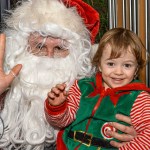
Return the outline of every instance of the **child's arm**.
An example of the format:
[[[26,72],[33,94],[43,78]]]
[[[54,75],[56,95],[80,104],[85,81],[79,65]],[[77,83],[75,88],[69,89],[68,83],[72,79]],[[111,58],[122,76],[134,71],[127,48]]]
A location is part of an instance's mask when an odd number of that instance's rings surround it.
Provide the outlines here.
[[[45,104],[45,114],[48,122],[52,125],[56,127],[61,128],[65,127],[74,121],[76,117],[76,113],[79,107],[80,98],[81,94],[80,90],[78,86],[77,80],[76,80],[72,87],[69,90],[67,94],[67,96],[63,94],[63,88],[58,90],[57,88],[52,90],[55,94],[54,95],[50,93],[48,94],[50,98],[51,99],[47,100],[49,99],[46,99]],[[50,104],[49,105],[49,101],[50,100],[50,103],[54,103],[53,104],[53,106]],[[63,95],[57,96],[59,95],[56,95],[61,93]],[[61,96],[63,99],[62,101],[60,98]],[[59,104],[61,105],[58,105]]]
[[[118,149],[121,150],[130,150],[134,149],[139,150],[150,150],[150,95],[146,92],[142,92],[137,98],[134,104],[130,114],[133,127],[136,131],[137,132],[137,136],[136,136],[129,142],[128,142],[123,146]]]

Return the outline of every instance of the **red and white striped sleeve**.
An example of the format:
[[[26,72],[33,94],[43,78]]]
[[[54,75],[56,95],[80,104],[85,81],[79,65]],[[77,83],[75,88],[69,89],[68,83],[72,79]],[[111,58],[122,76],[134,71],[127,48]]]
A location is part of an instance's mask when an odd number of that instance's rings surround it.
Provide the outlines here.
[[[141,92],[141,93],[137,98],[132,108],[130,115],[132,123],[133,126],[137,133],[137,136],[132,140],[128,143],[120,148],[118,149],[121,150],[150,150],[150,94],[149,94],[146,92]]]
[[[78,86],[78,82],[76,79],[75,82],[71,88],[69,90],[68,96],[66,102],[59,106],[53,106],[49,105],[48,100],[45,101],[45,112],[47,120],[50,124],[56,127],[61,128],[68,126],[68,125],[74,121],[76,117],[76,113],[79,107],[80,100],[81,94],[80,90]]]

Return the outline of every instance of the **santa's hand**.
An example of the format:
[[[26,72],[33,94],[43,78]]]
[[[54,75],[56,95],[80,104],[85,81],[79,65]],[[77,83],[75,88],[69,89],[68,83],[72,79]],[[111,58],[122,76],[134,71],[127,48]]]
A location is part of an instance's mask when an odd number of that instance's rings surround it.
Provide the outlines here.
[[[9,74],[5,74],[5,73],[3,69],[3,62],[5,50],[5,46],[6,38],[4,34],[0,34],[0,94],[2,94],[9,86],[13,80],[19,73],[22,67],[22,65],[20,64],[17,65],[11,70]]]
[[[120,143],[115,141],[111,141],[110,144],[113,146],[118,148],[124,145],[128,142],[132,140],[135,136],[136,138],[137,133],[136,132],[132,126],[132,125],[130,117],[119,114],[118,115],[117,113],[116,118],[119,120],[127,123],[131,125],[131,126],[125,126],[125,125],[114,122],[110,123],[111,125],[112,126],[116,128],[116,129],[121,131],[125,134],[120,134],[114,131],[109,131],[108,129],[107,134],[123,142]]]
[[[48,94],[48,100],[50,105],[55,106],[61,105],[66,99],[66,98],[68,94],[66,90],[65,92],[66,84],[64,83],[62,84],[57,84],[55,88],[54,86]]]

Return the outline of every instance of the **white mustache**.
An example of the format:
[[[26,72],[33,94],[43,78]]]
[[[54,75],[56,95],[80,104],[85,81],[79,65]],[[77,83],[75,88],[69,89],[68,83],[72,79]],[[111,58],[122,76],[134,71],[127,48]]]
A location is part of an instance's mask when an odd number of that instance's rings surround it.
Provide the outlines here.
[[[27,54],[29,55],[25,55],[21,56],[17,63],[20,63],[24,66],[16,79],[16,83],[17,82],[22,85],[20,86],[26,89],[26,91],[33,91],[40,90],[44,91],[44,90],[48,92],[52,87],[56,86],[56,84],[60,84],[66,82],[67,86],[67,90],[72,85],[74,81],[77,76],[77,73],[75,67],[76,65],[71,56],[69,56],[65,58],[58,58],[38,57],[31,54]]]

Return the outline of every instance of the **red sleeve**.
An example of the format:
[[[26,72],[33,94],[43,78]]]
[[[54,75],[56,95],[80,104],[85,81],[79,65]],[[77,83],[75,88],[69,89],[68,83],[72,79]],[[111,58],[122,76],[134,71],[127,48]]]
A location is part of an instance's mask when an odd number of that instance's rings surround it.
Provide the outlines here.
[[[63,104],[62,104],[58,106],[53,106],[49,104],[48,99],[46,99],[45,102],[45,112],[50,115],[57,115],[63,112],[64,112],[65,108],[66,110],[67,104],[65,101]]]
[[[121,150],[150,150],[150,95],[146,92],[141,92],[141,93],[137,98],[131,110],[130,116],[131,118],[132,124],[137,133],[137,136],[132,140],[125,145],[118,149]]]
[[[70,88],[68,92],[68,96],[66,102],[59,106],[53,106],[49,105],[48,100],[45,101],[45,113],[47,121],[52,125],[56,127],[61,128],[65,127],[71,123],[73,122],[76,117],[76,113],[79,107],[80,98],[81,94],[80,89],[79,90],[77,79],[71,88]]]

